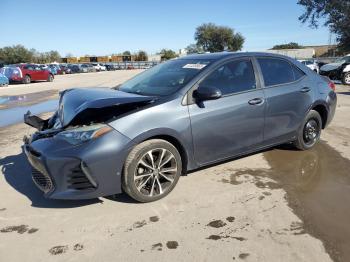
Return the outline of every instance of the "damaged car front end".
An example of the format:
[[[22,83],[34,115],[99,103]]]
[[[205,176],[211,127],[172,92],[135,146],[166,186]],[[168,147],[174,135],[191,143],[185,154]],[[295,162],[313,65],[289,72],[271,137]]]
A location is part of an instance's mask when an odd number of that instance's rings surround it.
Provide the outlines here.
[[[28,112],[24,117],[24,122],[39,130],[29,137],[24,137],[24,150],[32,167],[32,178],[37,187],[44,192],[46,197],[57,199],[85,199],[121,193],[121,175],[124,161],[130,149],[134,146],[132,141],[128,137],[114,129],[109,123],[127,113],[140,109],[153,101],[152,97],[126,93],[114,90],[88,89],[69,89],[60,94],[58,110],[48,119],[44,120]]]

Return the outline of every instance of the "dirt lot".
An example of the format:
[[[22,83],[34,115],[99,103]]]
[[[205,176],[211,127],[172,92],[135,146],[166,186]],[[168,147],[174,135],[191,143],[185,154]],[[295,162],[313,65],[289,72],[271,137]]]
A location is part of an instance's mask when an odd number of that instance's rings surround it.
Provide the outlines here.
[[[34,131],[22,123],[0,129],[0,200],[0,261],[234,261],[350,261],[350,227],[349,223],[350,211],[348,204],[350,200],[350,87],[338,86],[338,106],[336,116],[330,127],[323,132],[322,141],[315,149],[305,152],[300,152],[288,147],[279,147],[197,171],[182,177],[173,192],[163,200],[147,204],[137,204],[125,195],[86,201],[60,201],[44,199],[41,193],[33,184],[30,177],[30,168],[21,149],[23,135]],[[30,86],[11,86],[0,91],[0,96],[13,95],[79,86],[113,86],[131,76],[136,71],[118,71],[83,75],[59,76],[54,83],[37,83]]]
[[[112,87],[121,83],[125,81],[134,75],[144,70],[119,70],[117,71],[109,71],[93,73],[76,74],[62,75],[57,75],[52,83],[42,82],[38,82],[25,85],[23,84],[13,84],[6,87],[0,88],[0,97],[4,96],[8,96],[28,94],[36,92],[51,91],[53,90],[58,91],[63,90],[68,88],[81,87]]]

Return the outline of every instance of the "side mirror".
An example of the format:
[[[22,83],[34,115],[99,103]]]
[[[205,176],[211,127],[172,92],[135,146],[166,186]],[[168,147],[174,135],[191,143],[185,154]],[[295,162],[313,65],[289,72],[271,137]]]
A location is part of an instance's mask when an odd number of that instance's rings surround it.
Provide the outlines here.
[[[217,88],[214,87],[200,86],[193,92],[193,97],[196,99],[201,100],[199,101],[212,100],[219,99],[222,95],[221,91]]]

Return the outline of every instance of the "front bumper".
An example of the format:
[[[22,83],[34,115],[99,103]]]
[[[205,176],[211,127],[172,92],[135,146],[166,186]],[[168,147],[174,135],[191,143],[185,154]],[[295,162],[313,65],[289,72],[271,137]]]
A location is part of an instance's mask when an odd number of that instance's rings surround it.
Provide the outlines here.
[[[337,69],[329,71],[324,71],[320,70],[319,74],[323,76],[325,76],[331,79],[332,80],[340,80],[341,78],[341,71]]]
[[[72,145],[64,141],[54,137],[38,139],[32,142],[28,139],[24,145],[24,150],[29,162],[33,168],[32,177],[34,182],[44,193],[45,197],[55,199],[89,199],[121,193],[121,176],[123,165],[129,151],[133,146],[129,138],[114,130],[94,140],[77,145]]]

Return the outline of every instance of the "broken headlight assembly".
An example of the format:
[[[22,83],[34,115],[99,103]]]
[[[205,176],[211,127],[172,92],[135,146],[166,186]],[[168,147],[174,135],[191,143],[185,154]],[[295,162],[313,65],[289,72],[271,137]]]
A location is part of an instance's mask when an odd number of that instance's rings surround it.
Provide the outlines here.
[[[71,129],[61,132],[54,136],[57,138],[62,139],[73,145],[75,145],[95,139],[102,136],[107,133],[113,130],[110,126],[102,124],[97,124],[95,125],[87,126]]]

